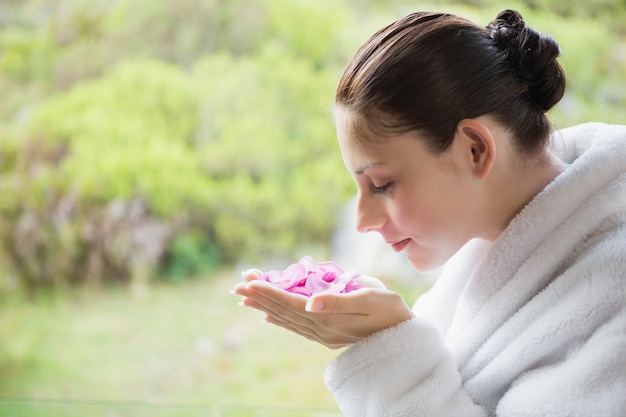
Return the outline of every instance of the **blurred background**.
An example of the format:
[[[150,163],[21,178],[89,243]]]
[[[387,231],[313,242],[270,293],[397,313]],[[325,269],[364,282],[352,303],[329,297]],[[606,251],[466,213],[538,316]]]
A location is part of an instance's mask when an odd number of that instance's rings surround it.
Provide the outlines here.
[[[622,0],[517,0],[509,2],[471,1],[275,0],[0,0],[0,416],[336,416],[338,411],[322,380],[323,368],[337,353],[260,322],[263,315],[241,308],[229,292],[244,267],[281,268],[307,254],[381,277],[410,302],[431,284],[433,276],[417,275],[373,238],[356,237],[349,202],[355,190],[340,160],[330,113],[336,84],[347,60],[372,33],[393,20],[416,10],[456,12],[484,26],[506,7],[520,10],[530,25],[557,38],[570,85],[565,98],[550,115],[557,128],[587,121],[626,123],[626,2]]]

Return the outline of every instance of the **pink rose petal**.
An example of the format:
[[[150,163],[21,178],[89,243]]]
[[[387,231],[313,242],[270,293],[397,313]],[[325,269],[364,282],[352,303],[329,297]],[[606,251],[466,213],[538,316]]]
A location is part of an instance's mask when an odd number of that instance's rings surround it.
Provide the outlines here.
[[[274,270],[262,274],[260,279],[264,280],[280,288],[293,293],[309,296],[323,292],[346,293],[362,288],[355,280],[361,275],[357,272],[351,271],[345,271],[334,262],[330,261],[318,263],[315,263],[312,257],[308,256],[303,256],[299,262],[288,266],[284,271]]]

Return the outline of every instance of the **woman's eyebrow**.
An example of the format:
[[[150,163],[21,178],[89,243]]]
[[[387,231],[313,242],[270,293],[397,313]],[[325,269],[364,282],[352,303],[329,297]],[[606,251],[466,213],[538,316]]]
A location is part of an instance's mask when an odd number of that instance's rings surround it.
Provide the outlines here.
[[[356,174],[359,175],[363,174],[366,170],[372,167],[378,166],[380,165],[384,165],[384,162],[371,162],[362,166],[355,171]]]

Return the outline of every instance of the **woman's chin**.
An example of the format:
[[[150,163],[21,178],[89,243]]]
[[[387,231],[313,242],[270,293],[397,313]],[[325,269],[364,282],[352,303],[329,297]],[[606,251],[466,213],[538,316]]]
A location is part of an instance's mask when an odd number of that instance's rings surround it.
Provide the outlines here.
[[[406,256],[409,263],[413,268],[420,272],[426,273],[434,271],[440,268],[444,264],[446,260],[442,260],[435,256],[427,254],[423,251],[419,251],[421,252],[417,254],[411,253],[407,253]]]

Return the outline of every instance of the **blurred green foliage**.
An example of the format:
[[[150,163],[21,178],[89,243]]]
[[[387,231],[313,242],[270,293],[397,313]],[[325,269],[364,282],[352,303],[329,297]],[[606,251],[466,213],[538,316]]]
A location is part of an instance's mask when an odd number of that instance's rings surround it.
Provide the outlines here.
[[[267,257],[298,257],[304,248],[325,247],[334,229],[336,211],[352,193],[351,179],[344,171],[335,142],[330,110],[337,80],[347,59],[372,32],[391,20],[418,9],[444,9],[486,24],[501,10],[484,0],[430,4],[422,2],[357,0],[336,1],[328,0],[182,0],[175,2],[148,0],[31,0],[19,2],[0,1],[0,139],[0,231],[2,270],[32,289],[116,279],[143,285],[156,273],[174,279],[215,269],[221,264],[240,261],[255,262]],[[506,5],[520,10],[531,25],[556,37],[563,50],[562,61],[570,78],[570,90],[551,116],[558,127],[589,120],[622,123],[626,104],[626,34],[623,27],[626,5],[621,1],[517,1]]]
[[[38,294],[36,304],[16,295],[0,303],[0,391],[0,415],[37,417],[86,416],[177,416],[192,415],[215,416],[323,416],[322,410],[336,410],[336,406],[321,377],[321,369],[338,353],[273,326],[266,326],[251,317],[251,312],[237,305],[237,298],[228,294],[233,284],[232,271],[213,272],[213,280],[189,280],[180,284],[152,284],[149,297],[137,300],[121,288],[104,291],[73,291],[71,296],[51,292]],[[293,413],[278,412],[285,407],[294,408]],[[189,407],[200,409],[192,413]]]

